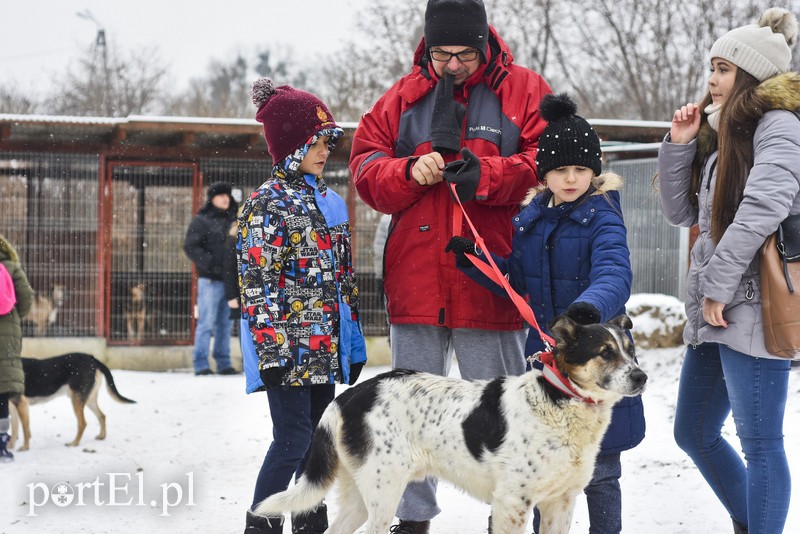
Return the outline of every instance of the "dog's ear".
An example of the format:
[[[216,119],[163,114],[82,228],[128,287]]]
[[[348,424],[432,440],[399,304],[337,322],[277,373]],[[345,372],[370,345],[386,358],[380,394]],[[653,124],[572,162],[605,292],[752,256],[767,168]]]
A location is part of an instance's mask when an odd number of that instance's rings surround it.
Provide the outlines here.
[[[622,329],[629,330],[633,328],[633,324],[629,316],[622,314],[610,320],[609,323],[618,327]]]
[[[566,315],[558,315],[548,326],[549,330],[557,342],[563,342],[576,337],[576,333],[580,325]]]

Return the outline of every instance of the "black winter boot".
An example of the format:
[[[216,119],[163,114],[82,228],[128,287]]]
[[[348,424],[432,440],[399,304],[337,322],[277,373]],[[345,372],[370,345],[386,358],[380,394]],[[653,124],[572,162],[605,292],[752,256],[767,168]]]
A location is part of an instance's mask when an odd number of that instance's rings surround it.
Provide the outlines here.
[[[0,462],[14,462],[14,455],[8,450],[7,445],[11,438],[7,432],[2,432],[4,433],[0,433]]]
[[[327,506],[323,503],[316,508],[308,513],[295,515],[293,513],[291,517],[292,523],[292,534],[323,534],[328,527],[327,512]]]
[[[733,519],[734,534],[748,534],[748,528],[734,520]]]
[[[252,511],[248,510],[246,517],[246,526],[244,534],[283,534],[283,529],[284,517],[267,517],[254,514]]]
[[[421,521],[421,522],[405,520],[400,520],[398,524],[390,527],[389,532],[392,534],[429,534],[430,525],[430,521]]]

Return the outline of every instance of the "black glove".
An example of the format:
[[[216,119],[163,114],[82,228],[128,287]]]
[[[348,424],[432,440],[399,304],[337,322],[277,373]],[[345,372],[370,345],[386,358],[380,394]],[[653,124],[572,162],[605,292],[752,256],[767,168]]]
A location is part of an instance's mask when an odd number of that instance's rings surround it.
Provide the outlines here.
[[[600,322],[601,318],[600,311],[592,304],[584,302],[574,302],[566,310],[565,315],[577,323],[583,325],[595,324]]]
[[[455,76],[446,72],[444,76],[437,84],[434,94],[434,101],[431,118],[430,133],[433,150],[442,153],[458,152],[461,145],[462,124],[466,111],[465,106],[453,99],[454,82]]]
[[[456,257],[456,262],[458,266],[465,268],[469,268],[473,266],[472,262],[466,257],[466,254],[470,254],[476,256],[480,255],[480,251],[474,242],[467,238],[459,236],[452,237],[445,248],[445,252],[453,252]]]
[[[466,202],[472,200],[475,196],[479,183],[481,171],[479,158],[466,147],[461,150],[462,160],[452,161],[446,165],[443,174],[443,178],[449,183],[456,184],[456,193],[462,202]]]
[[[236,321],[236,320],[240,320],[242,315],[241,309],[237,307],[238,308],[229,308],[229,310],[230,316],[229,314],[230,319]],[[238,330],[238,326],[237,324],[237,328]]]
[[[279,366],[260,370],[260,376],[264,384],[267,389],[273,388],[282,385],[284,376],[288,373],[289,369],[283,366]]]
[[[349,385],[354,385],[358,379],[363,368],[364,364],[363,362],[358,362],[360,363],[355,363],[351,364],[350,368]]]

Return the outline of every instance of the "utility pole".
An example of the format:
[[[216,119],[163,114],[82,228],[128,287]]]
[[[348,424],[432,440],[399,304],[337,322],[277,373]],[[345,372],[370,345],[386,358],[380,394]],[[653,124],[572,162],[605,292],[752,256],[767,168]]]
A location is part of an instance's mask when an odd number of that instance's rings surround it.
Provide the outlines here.
[[[81,12],[77,12],[76,16],[85,20],[92,22],[96,25],[97,31],[95,46],[100,49],[102,61],[103,77],[102,98],[101,103],[103,114],[108,117],[112,116],[112,112],[109,100],[110,86],[110,74],[108,69],[107,54],[107,48],[105,31],[102,25],[92,14],[87,8]]]

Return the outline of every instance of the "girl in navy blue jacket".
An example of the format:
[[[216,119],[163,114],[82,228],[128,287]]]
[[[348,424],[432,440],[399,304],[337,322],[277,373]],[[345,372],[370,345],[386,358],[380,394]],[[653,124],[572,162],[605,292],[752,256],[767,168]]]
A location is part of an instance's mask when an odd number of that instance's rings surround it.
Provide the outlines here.
[[[527,296],[540,327],[544,329],[558,315],[568,313],[577,320],[587,323],[606,321],[625,312],[625,305],[630,295],[632,276],[625,227],[619,201],[620,176],[609,173],[601,174],[601,155],[599,138],[587,121],[576,114],[576,104],[566,95],[546,95],[541,104],[541,114],[549,123],[540,138],[536,164],[543,184],[530,192],[521,212],[513,218],[515,232],[509,259],[492,256],[516,292]],[[591,482],[585,489],[590,515],[590,533],[614,534],[621,531],[620,453],[637,445],[644,437],[645,421],[640,397],[626,397],[615,406],[611,424],[604,438]],[[495,291],[504,291],[480,272],[464,255],[476,252],[474,243],[464,237],[453,237],[447,248],[455,253],[460,267],[476,281]],[[537,331],[531,327],[526,343],[526,358],[545,348]],[[538,512],[534,518],[534,530],[538,533]]]

